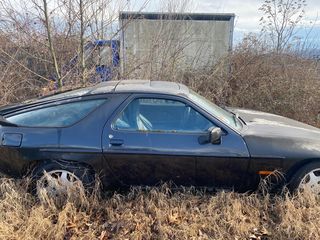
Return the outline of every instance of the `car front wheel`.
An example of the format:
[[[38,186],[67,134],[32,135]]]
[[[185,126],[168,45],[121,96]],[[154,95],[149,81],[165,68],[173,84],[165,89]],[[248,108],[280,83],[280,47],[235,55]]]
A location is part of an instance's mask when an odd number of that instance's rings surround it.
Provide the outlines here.
[[[299,169],[296,173],[292,178],[290,185],[290,189],[302,192],[300,191],[308,191],[314,194],[319,195],[320,195],[320,162],[315,162],[308,164]]]

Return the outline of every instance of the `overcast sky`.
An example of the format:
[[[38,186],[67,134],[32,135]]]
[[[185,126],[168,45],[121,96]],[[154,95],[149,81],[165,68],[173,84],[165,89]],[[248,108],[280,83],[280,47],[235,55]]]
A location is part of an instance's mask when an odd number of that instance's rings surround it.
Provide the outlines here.
[[[235,41],[239,40],[243,34],[250,32],[258,32],[260,29],[259,20],[263,14],[258,10],[262,4],[264,0],[189,0],[192,1],[190,11],[194,12],[205,13],[233,13],[236,15],[235,26]],[[302,38],[306,36],[310,29],[310,21],[313,21],[312,28],[312,33],[308,35],[309,41],[315,40],[319,41],[320,31],[320,16],[318,16],[320,9],[320,0],[306,0],[307,4],[305,17],[303,23],[304,26],[299,27],[302,29],[298,32],[298,36]],[[159,11],[161,5],[163,5],[163,2],[171,1],[184,1],[182,0],[150,0],[148,7],[143,11]],[[131,0],[131,8],[135,10],[145,0]]]

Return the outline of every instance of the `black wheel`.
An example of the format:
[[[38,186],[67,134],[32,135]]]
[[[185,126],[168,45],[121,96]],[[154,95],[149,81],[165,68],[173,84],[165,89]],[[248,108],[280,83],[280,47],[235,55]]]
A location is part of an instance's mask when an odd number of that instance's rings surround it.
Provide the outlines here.
[[[302,191],[306,190],[318,195],[320,194],[320,162],[315,162],[304,165],[293,175],[289,185],[289,189],[292,191]]]
[[[69,196],[71,192],[74,193],[83,193],[88,190],[92,189],[94,182],[94,176],[93,171],[88,168],[84,166],[70,163],[65,164],[65,163],[62,164],[58,162],[54,161],[50,161],[43,164],[35,169],[33,173],[33,191],[41,201],[44,197],[54,198],[59,197],[57,198],[65,197]]]

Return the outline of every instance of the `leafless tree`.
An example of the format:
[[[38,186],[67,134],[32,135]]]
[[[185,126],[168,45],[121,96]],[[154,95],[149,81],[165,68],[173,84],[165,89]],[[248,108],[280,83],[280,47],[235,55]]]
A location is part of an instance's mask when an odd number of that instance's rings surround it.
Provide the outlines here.
[[[99,39],[113,39],[117,35],[119,31],[117,23],[118,17],[118,12],[127,8],[128,1],[124,0],[117,1],[113,0],[33,0],[29,1],[19,0],[0,0],[0,36],[6,36],[12,47],[5,49],[1,43],[0,48],[1,54],[11,59],[15,64],[20,66],[31,74],[37,79],[41,79],[44,85],[51,84],[56,81],[58,88],[83,85],[88,84],[88,79],[95,74],[95,64],[89,62],[97,59],[87,58],[91,53],[85,50],[85,46],[87,42]],[[67,64],[76,55],[76,64],[73,64],[71,68]],[[146,0],[141,5],[142,10],[150,0]]]
[[[52,36],[52,30],[51,26],[50,13],[48,7],[48,1],[46,0],[42,0],[43,5],[42,6],[34,2],[35,4],[43,14],[44,18],[44,23],[47,35],[50,53],[55,71],[56,77],[57,77],[58,87],[60,88],[62,87],[62,83],[61,79],[60,70],[57,59],[56,55],[56,51],[53,43]]]
[[[288,44],[295,34],[295,30],[305,14],[306,0],[265,0],[261,7],[259,9],[263,14],[260,20],[260,24],[262,27],[262,31],[268,35],[276,52],[281,53],[288,45]]]

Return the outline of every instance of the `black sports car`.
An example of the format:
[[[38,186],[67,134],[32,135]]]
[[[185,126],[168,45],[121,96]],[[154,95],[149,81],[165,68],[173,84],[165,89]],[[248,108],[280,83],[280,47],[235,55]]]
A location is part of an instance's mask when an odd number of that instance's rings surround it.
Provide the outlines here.
[[[0,171],[12,177],[22,177],[31,172],[40,187],[52,191],[54,187],[44,183],[44,172],[53,177],[59,179],[59,184],[68,186],[76,183],[89,184],[95,174],[99,175],[105,188],[138,185],[153,185],[163,182],[170,181],[178,185],[208,186],[218,188],[231,188],[242,191],[256,188],[261,177],[265,176],[276,170],[284,173],[285,179],[291,189],[307,188],[318,194],[320,190],[320,129],[281,116],[257,111],[229,108],[221,108],[181,84],[170,82],[138,80],[124,80],[102,83],[96,86],[62,93],[18,104],[0,108],[0,134],[1,138],[0,155]]]

